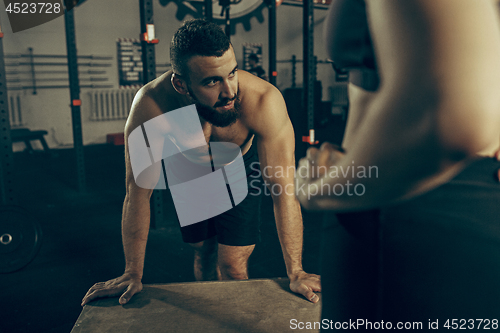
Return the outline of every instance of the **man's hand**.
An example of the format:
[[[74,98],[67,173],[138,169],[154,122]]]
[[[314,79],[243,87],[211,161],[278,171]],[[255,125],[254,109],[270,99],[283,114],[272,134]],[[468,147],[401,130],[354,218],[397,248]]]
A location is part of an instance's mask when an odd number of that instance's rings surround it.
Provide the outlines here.
[[[318,179],[324,176],[328,173],[329,168],[334,165],[338,160],[344,156],[344,152],[342,148],[326,142],[321,145],[319,150],[313,147],[308,149],[306,156],[299,161],[296,176],[296,184],[297,197],[300,203],[307,209],[308,205],[308,200],[310,199],[309,190],[311,185]]]
[[[127,303],[131,298],[135,294],[142,291],[143,286],[140,278],[133,278],[130,274],[126,273],[121,276],[117,278],[110,280],[106,282],[99,282],[92,286],[86,294],[82,301],[81,305],[83,306],[92,300],[96,298],[105,297],[110,297],[117,296],[122,294],[118,302],[123,305]]]
[[[319,297],[313,292],[321,292],[321,287],[320,276],[315,274],[309,274],[301,270],[300,272],[290,277],[290,289],[294,292],[302,295],[311,302],[316,303],[319,301]]]

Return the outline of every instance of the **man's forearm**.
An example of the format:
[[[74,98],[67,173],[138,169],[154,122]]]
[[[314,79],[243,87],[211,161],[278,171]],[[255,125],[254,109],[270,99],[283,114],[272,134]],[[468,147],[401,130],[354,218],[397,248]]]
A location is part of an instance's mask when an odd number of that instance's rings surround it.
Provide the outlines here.
[[[303,226],[300,205],[296,199],[292,191],[292,195],[287,195],[285,192],[280,195],[273,196],[274,211],[277,229],[287,271],[289,277],[303,270],[302,265],[303,235]]]
[[[145,253],[149,229],[150,219],[150,212],[149,201],[145,198],[131,200],[128,194],[123,205],[122,232],[122,239],[126,263],[125,272],[138,277],[142,278],[143,273]]]

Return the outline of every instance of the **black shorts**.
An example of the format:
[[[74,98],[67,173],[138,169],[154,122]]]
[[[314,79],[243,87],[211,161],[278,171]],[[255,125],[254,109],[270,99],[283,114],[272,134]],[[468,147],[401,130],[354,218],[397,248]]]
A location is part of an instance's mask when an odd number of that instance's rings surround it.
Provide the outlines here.
[[[360,318],[373,322],[381,320],[395,322],[422,322],[425,330],[429,319],[442,325],[449,319],[499,318],[500,305],[500,184],[496,175],[500,162],[490,158],[481,158],[472,163],[453,179],[437,188],[411,200],[377,210],[337,214],[324,221],[322,259],[322,318],[344,321]]]
[[[233,208],[217,216],[185,227],[181,227],[181,232],[184,243],[197,243],[210,238],[217,236],[218,243],[226,245],[237,246],[246,246],[255,244],[260,241],[261,207],[261,187],[262,181],[260,177],[260,166],[255,142],[243,157],[247,178],[248,190],[248,194],[245,199]]]

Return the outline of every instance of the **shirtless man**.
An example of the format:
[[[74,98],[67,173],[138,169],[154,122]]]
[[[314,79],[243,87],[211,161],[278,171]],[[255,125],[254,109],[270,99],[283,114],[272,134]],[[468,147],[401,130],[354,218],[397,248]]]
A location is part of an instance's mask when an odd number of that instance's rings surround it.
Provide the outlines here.
[[[294,166],[294,134],[282,95],[274,86],[238,68],[233,48],[229,40],[217,25],[199,19],[187,22],[176,32],[171,44],[171,55],[172,69],[146,85],[137,93],[125,129],[126,143],[131,132],[146,122],[167,112],[196,103],[202,129],[207,142],[230,142],[240,146],[243,158],[256,146],[262,170],[288,169]],[[123,211],[122,234],[126,264],[125,272],[121,277],[95,284],[82,299],[82,306],[98,297],[122,295],[119,299],[120,304],[126,304],[134,294],[142,290],[142,277],[150,217],[149,201],[152,191],[138,186],[134,180],[128,145],[126,145],[126,194]],[[196,280],[225,279],[248,279],[247,267],[248,259],[254,248],[258,231],[258,218],[253,221],[243,218],[231,221],[232,226],[245,223],[243,231],[233,230],[242,241],[237,245],[231,237],[221,234],[214,235],[206,230],[185,231],[186,227],[181,228],[184,240],[188,240],[195,250],[195,276]],[[280,195],[272,195],[278,234],[292,291],[299,293],[312,302],[320,300],[314,291],[320,291],[320,276],[302,271],[302,222],[300,206],[294,195],[294,191],[289,190]],[[268,186],[280,186],[287,189],[294,185],[293,173],[277,177],[268,171],[262,174]],[[191,226],[196,229],[208,227],[204,220]],[[253,239],[246,239],[249,229],[253,235]],[[201,233],[209,238],[197,239]],[[220,222],[215,220],[215,230]]]
[[[323,318],[345,321],[351,318],[362,318],[368,321],[401,321],[423,322],[431,318],[445,325],[447,318],[497,318],[500,311],[500,226],[500,185],[495,177],[500,166],[499,158],[500,106],[500,36],[497,0],[368,0],[362,1],[336,0],[331,3],[325,31],[327,49],[336,65],[349,71],[349,117],[341,150],[327,142],[319,149],[311,148],[299,163],[297,185],[299,201],[307,208],[335,210],[337,215],[324,222],[322,260],[322,304]],[[357,172],[336,173],[331,171],[349,169]],[[379,170],[369,176],[361,170]]]

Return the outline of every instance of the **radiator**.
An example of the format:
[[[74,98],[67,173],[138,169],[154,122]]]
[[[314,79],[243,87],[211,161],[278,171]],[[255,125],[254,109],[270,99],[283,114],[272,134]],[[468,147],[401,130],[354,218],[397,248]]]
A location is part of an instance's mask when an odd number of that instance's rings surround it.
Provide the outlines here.
[[[17,127],[23,126],[24,124],[22,116],[21,99],[21,94],[19,93],[9,93],[8,96],[8,106],[9,110],[10,126],[14,128]]]
[[[123,88],[125,89],[101,90],[97,90],[89,92],[91,104],[91,120],[98,121],[118,120],[123,119],[127,119],[133,99],[139,88]]]

